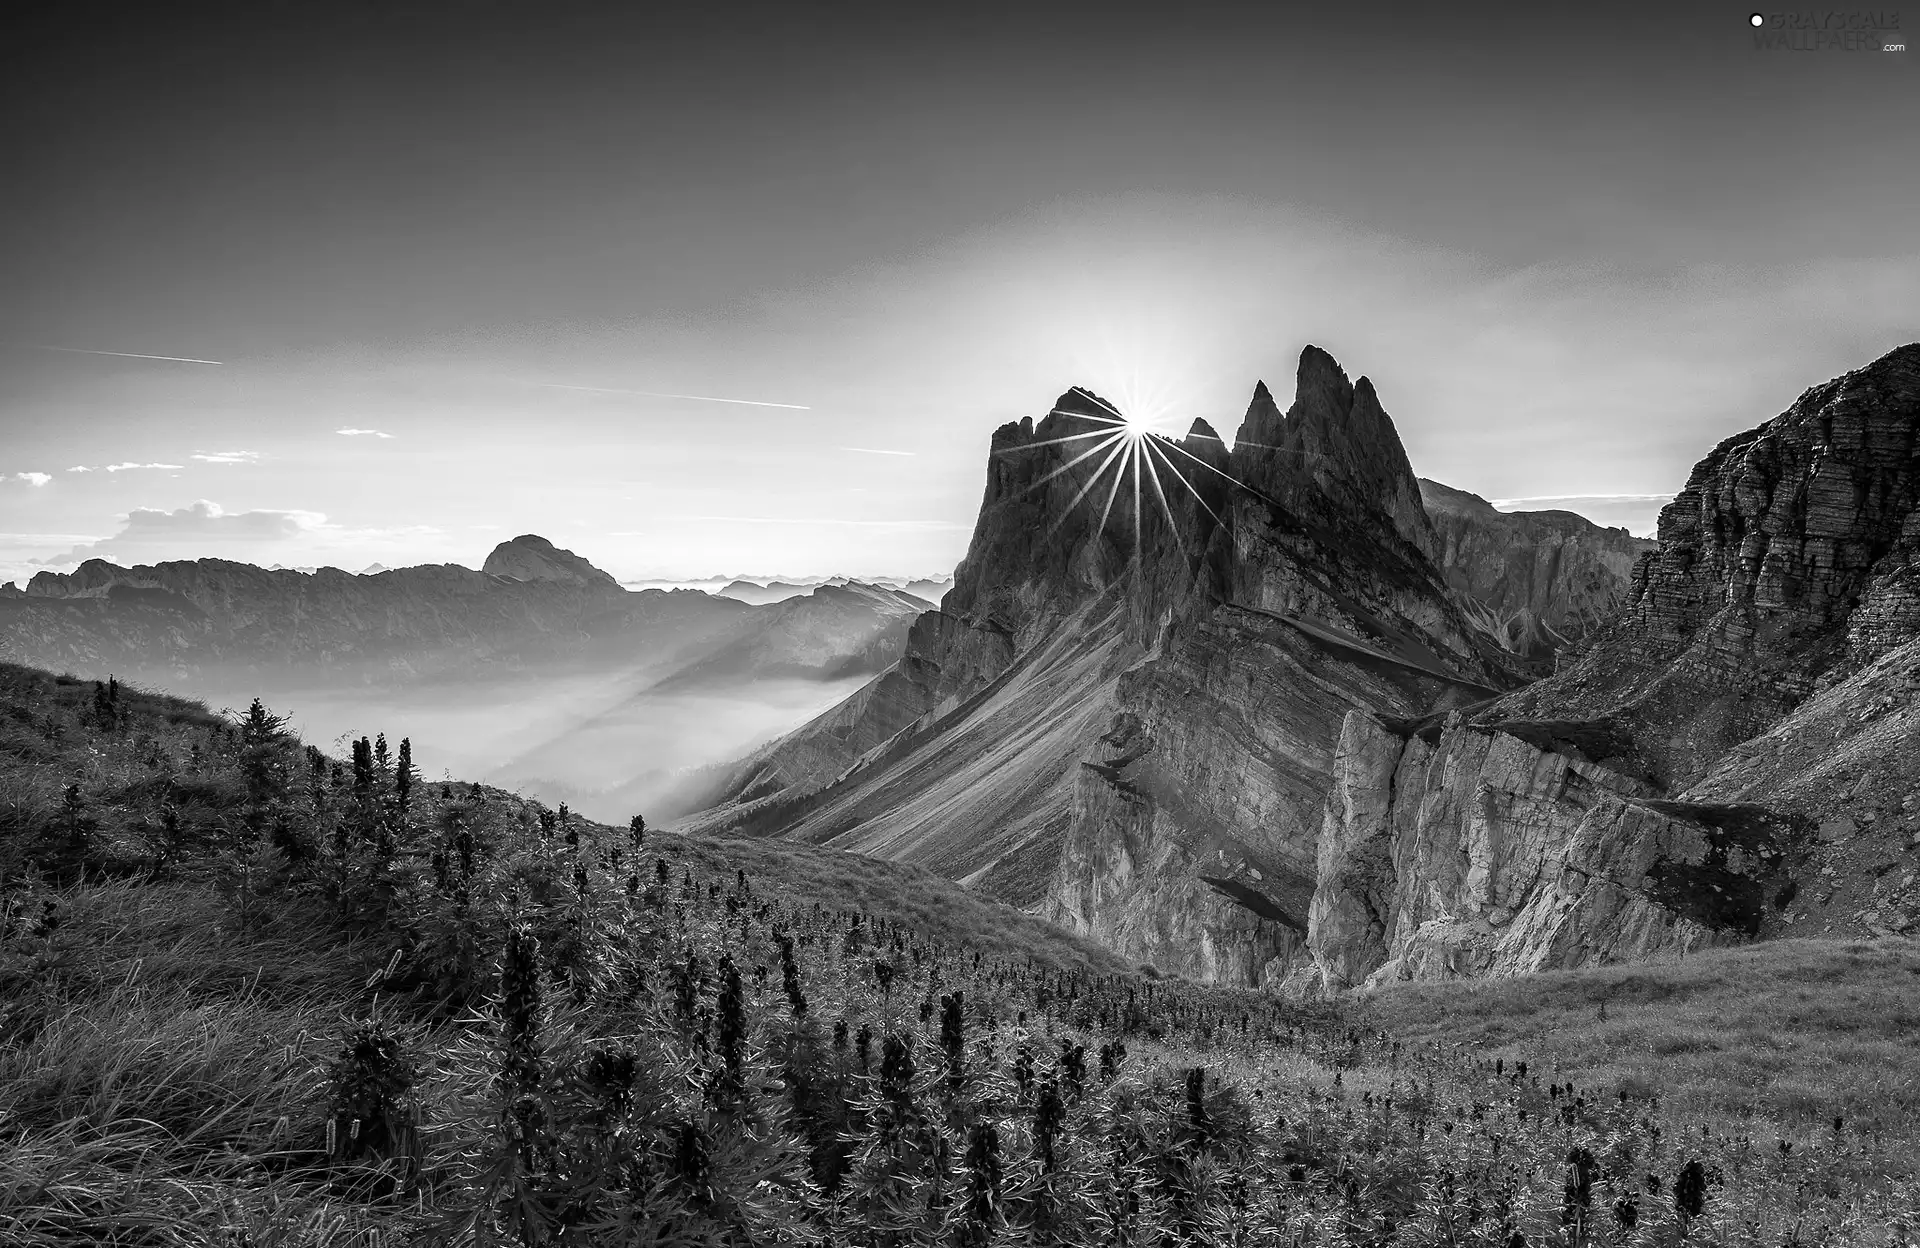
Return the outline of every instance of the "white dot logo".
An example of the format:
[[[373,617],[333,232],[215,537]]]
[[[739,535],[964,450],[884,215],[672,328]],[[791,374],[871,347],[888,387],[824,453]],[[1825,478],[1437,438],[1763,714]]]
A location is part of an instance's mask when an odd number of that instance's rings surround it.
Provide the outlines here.
[[[1755,12],[1750,15],[1749,21],[1751,26],[1755,28],[1761,27],[1764,23],[1764,18],[1761,13]]]

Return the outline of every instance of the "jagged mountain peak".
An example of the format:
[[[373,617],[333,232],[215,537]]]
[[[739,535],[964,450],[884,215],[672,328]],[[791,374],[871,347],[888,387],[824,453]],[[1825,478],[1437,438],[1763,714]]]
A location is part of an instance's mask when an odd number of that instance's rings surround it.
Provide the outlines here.
[[[550,540],[536,534],[524,534],[496,546],[483,564],[482,571],[488,574],[523,581],[568,581],[624,592],[615,578],[572,551],[554,546]]]
[[[1302,350],[1297,366],[1295,401],[1288,414],[1289,422],[1310,418],[1330,421],[1346,416],[1354,404],[1355,388],[1338,362],[1323,349],[1309,343]]]
[[[1402,538],[1430,557],[1434,547],[1418,484],[1398,433],[1367,376],[1351,383],[1340,364],[1324,349],[1309,343],[1299,356],[1294,402],[1283,415],[1264,382],[1257,385],[1235,441],[1235,469],[1244,483],[1301,512],[1322,510],[1303,496],[1317,493],[1363,524],[1369,515],[1385,516]]]
[[[1211,443],[1224,444],[1224,440],[1220,436],[1211,423],[1203,418],[1195,418],[1189,428],[1185,441],[1190,443],[1196,441]]]
[[[1117,407],[1087,387],[1075,385],[1062,395],[1055,405],[1054,411],[1059,413],[1084,415],[1113,420],[1118,414]]]

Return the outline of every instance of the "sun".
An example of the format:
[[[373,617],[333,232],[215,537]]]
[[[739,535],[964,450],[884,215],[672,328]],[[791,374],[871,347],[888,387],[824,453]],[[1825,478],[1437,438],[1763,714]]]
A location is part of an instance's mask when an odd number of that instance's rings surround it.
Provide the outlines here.
[[[1142,555],[1142,520],[1148,511],[1159,511],[1173,530],[1179,529],[1171,498],[1183,490],[1218,523],[1222,521],[1191,478],[1198,469],[1234,480],[1230,474],[1194,455],[1166,432],[1163,413],[1118,407],[1081,386],[1073,388],[1081,401],[1096,407],[1099,411],[1054,409],[1053,415],[1072,415],[1094,427],[1010,449],[1010,453],[1031,452],[1045,446],[1067,450],[1065,460],[1027,487],[1029,494],[1077,468],[1086,478],[1049,527],[1049,535],[1082,504],[1098,514],[1094,532],[1105,535],[1117,501],[1128,495],[1132,505],[1121,509],[1131,520],[1133,561],[1137,569]]]

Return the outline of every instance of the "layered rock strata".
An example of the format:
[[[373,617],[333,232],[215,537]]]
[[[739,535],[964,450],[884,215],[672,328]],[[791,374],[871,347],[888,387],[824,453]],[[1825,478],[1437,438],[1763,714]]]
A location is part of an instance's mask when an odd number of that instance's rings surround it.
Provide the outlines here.
[[[1658,548],[1639,561],[1625,612],[1542,681],[1469,713],[1404,721],[1356,712],[1344,723],[1321,835],[1309,943],[1326,989],[1397,979],[1502,974],[1651,956],[1778,931],[1807,889],[1856,899],[1865,886],[1837,866],[1831,846],[1852,843],[1866,826],[1905,828],[1913,813],[1916,767],[1891,763],[1912,736],[1912,672],[1920,621],[1912,593],[1920,555],[1920,344],[1809,391],[1777,419],[1719,444],[1660,518]],[[1808,785],[1805,769],[1828,751],[1850,759],[1847,784]],[[1837,798],[1867,809],[1837,825],[1831,814]],[[1889,904],[1855,913],[1882,919],[1911,912]],[[1881,723],[1835,719],[1835,701]],[[1865,854],[1874,860],[1905,839],[1901,830]]]

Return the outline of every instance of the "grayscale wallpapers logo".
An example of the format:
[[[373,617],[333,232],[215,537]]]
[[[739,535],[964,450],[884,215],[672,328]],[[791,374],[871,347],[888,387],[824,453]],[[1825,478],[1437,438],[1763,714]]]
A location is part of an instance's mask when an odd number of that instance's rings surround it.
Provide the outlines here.
[[[1901,30],[1901,14],[1898,10],[1808,11],[1766,13],[1754,12],[1749,15],[1756,50],[1819,52],[1840,51],[1903,52],[1907,49]]]

